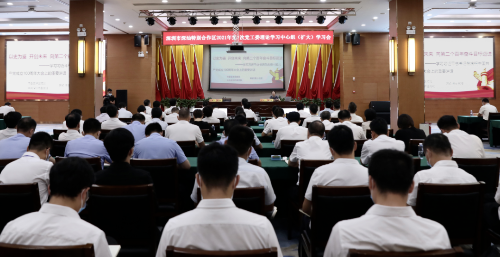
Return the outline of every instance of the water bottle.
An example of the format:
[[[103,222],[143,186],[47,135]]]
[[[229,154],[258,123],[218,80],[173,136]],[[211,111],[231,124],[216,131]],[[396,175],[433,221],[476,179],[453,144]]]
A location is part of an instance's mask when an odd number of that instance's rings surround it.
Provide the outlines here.
[[[470,113],[470,117],[474,116],[473,115],[473,111],[471,109]]]
[[[423,145],[422,143],[419,143],[418,148],[418,155],[421,160],[424,156]]]

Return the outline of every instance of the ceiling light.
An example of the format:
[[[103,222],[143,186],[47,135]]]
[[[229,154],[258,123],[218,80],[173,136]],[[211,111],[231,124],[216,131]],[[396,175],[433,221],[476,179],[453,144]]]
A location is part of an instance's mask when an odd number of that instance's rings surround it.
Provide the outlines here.
[[[487,22],[491,22],[489,19]]]
[[[168,0],[162,0],[163,4],[164,3],[168,2]]]
[[[391,9],[386,9],[389,10]]]
[[[297,16],[295,19],[296,23],[300,25],[301,24],[302,24],[304,20],[304,16]]]
[[[147,25],[152,26],[155,24],[155,19],[153,18],[146,18]]]
[[[282,16],[278,15],[279,16],[276,16],[274,20],[275,20],[276,24],[280,25],[281,24],[283,23],[283,19],[284,20]]]
[[[13,5],[13,3],[9,2],[8,1],[7,5]]]
[[[236,2],[241,2],[241,0],[236,0]]]
[[[132,28],[134,26],[130,25],[129,24],[129,28]]]
[[[46,26],[48,24],[43,24]]]
[[[316,20],[317,20],[318,24],[324,24],[324,23],[326,19],[326,17],[324,16],[318,16]]]
[[[478,38],[483,38],[483,36],[478,36]]]
[[[65,19],[68,19],[70,17],[65,17]]]
[[[9,24],[9,26],[12,26],[12,24]]]
[[[141,31],[139,31],[139,33],[144,33]]]
[[[492,29],[491,32],[494,32],[496,30]]]
[[[427,16],[432,16],[432,14],[428,14]]]
[[[258,16],[254,16],[252,19],[253,23],[256,25],[260,24],[261,20],[262,19]]]
[[[314,22],[312,21],[314,20],[309,20],[310,23]]]
[[[266,23],[269,23],[271,21],[267,20]]]
[[[171,25],[172,26],[176,24],[176,18],[171,16],[171,18],[170,16],[167,20],[170,26]]]
[[[433,38],[435,36],[430,36],[430,38]]]
[[[449,22],[455,22],[453,20]]]
[[[365,26],[365,24],[360,25],[363,26]]]
[[[340,24],[344,24],[345,22],[348,18],[347,16],[340,16],[339,18],[339,22]]]
[[[196,25],[197,21],[197,18],[193,16],[192,16],[188,18],[188,20],[191,26],[192,24],[192,26]]]
[[[352,32],[356,32],[356,30],[352,30]]]
[[[438,30],[441,32],[443,32],[443,30]]]
[[[6,35],[6,33],[2,33],[2,35]]]
[[[374,20],[378,19],[378,17],[373,17]]]
[[[187,22],[183,21],[182,23],[185,24]]]
[[[119,21],[121,20],[118,18],[114,20]]]
[[[326,0],[319,0],[322,2],[326,2]]]
[[[223,21],[223,23],[227,23],[227,21]]]
[[[105,12],[103,9],[103,14]]]
[[[212,25],[217,25],[219,20],[216,16],[211,16],[210,19]]]
[[[233,25],[238,25],[240,20],[238,16],[232,16],[231,19]]]

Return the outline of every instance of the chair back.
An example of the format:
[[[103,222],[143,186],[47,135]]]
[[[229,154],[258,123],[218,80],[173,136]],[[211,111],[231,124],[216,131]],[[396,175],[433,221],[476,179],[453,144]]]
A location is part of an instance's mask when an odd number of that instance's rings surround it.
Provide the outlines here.
[[[102,160],[98,157],[94,157],[90,158],[81,158],[87,161],[91,166],[93,168],[94,172],[97,172],[102,170],[101,161]],[[56,157],[55,159],[56,163],[57,163],[65,159],[67,157]]]
[[[196,144],[194,140],[190,141],[177,141],[177,143],[181,148],[186,156],[187,157],[197,157],[197,151]]]
[[[414,172],[416,173],[421,170],[421,161],[422,161],[419,157],[415,157],[413,158]]]
[[[317,247],[325,247],[327,243],[334,225],[340,221],[359,217],[365,214],[373,204],[368,186],[341,186],[337,187],[321,186],[313,186],[312,199],[311,228],[311,248],[314,249]]]
[[[500,120],[500,113],[498,112],[490,112],[488,116],[487,125],[487,135],[489,139],[490,137],[490,121],[495,120]]]
[[[249,158],[248,163],[258,166],[258,159],[250,159]]]
[[[141,160],[136,159],[132,159],[130,162],[131,166],[149,172],[153,180],[154,191],[158,203],[163,204],[168,204],[173,203],[176,211],[178,207],[178,192],[179,184],[178,179],[177,158],[171,158],[169,159]]]
[[[80,245],[62,246],[42,246],[24,245],[10,244],[0,243],[0,256],[7,256],[30,257],[44,257],[48,256],[53,257],[65,257],[69,256],[74,257],[94,257],[95,255],[93,244]]]
[[[56,156],[63,157],[65,152],[66,144],[67,146],[68,141],[65,141],[53,140],[53,144],[51,150],[50,148],[50,152],[51,156],[56,157]]]
[[[469,184],[442,184],[420,183],[418,187],[417,198],[415,209],[418,216],[433,220],[443,225],[446,229],[452,245],[467,244],[473,244],[479,248],[481,232],[481,224],[483,212],[483,200],[485,187],[485,183]]]
[[[409,153],[413,156],[418,156],[418,146],[421,142],[423,144],[425,140],[426,139],[410,139],[409,142]]]
[[[211,138],[209,134],[210,134],[210,130],[208,129],[200,129],[200,130],[202,134],[202,136],[205,142],[207,142],[211,141]]]
[[[130,124],[132,122],[132,118],[119,118],[119,120],[125,123]]]
[[[87,204],[88,218],[89,222],[104,231],[106,235],[115,239],[122,247],[133,246],[149,246],[152,252],[155,247],[158,237],[158,233],[155,222],[154,210],[155,208],[153,192],[153,184],[147,185],[125,186],[113,186],[93,185],[90,191],[90,196]]]
[[[294,148],[297,142],[301,142],[305,140],[281,140],[281,155],[284,156],[289,157],[293,151]]]
[[[211,126],[214,126],[216,133],[221,133],[220,126],[222,125],[219,123],[207,123]]]
[[[300,124],[298,125],[302,126],[304,123],[305,118],[300,118]]]
[[[265,207],[265,191],[264,187],[251,187],[249,188],[236,188],[234,191],[232,200],[237,207],[244,210],[265,216],[266,212]],[[197,199],[202,199],[201,192],[200,188],[198,186],[197,191]]]
[[[2,112],[0,115],[0,119],[4,119],[4,114]]]
[[[254,123],[255,125],[255,119],[252,117],[248,117],[246,118],[247,120],[247,126],[249,126],[249,127],[253,125]]]
[[[486,184],[485,193],[495,193],[497,189],[499,182],[500,158],[453,158],[454,161],[456,161],[459,167],[475,177],[477,181],[481,181]]]
[[[220,126],[224,126],[225,118],[218,118],[220,122],[219,125]],[[220,127],[219,128],[220,130]]]
[[[53,138],[54,140],[58,140],[60,134],[62,133],[66,133],[67,131],[67,129],[53,129]]]
[[[0,159],[0,175],[1,173],[6,166],[10,163],[18,159]]]
[[[407,252],[391,252],[377,251],[365,250],[349,249],[348,256],[351,257],[410,257],[450,257],[461,256],[465,253],[461,247],[454,247],[453,249],[439,250],[429,251]]]
[[[355,151],[355,157],[361,157],[361,153],[364,143],[368,140],[355,140],[355,141],[357,145],[357,147]]]
[[[314,173],[315,169],[319,167],[333,162],[335,160],[300,160],[299,179],[298,203],[303,203],[305,193],[308,186],[313,173]]]
[[[176,122],[172,122],[168,123],[167,121],[168,126],[170,126],[176,124]]]
[[[272,140],[274,141],[276,138],[276,136],[278,132],[278,130],[272,130]]]
[[[372,137],[371,133],[371,129],[367,129],[366,132],[366,137],[367,139],[371,139]],[[394,137],[394,130],[392,129],[388,129],[387,134],[387,136],[392,137]],[[360,123],[354,123],[359,126],[361,126],[361,125],[362,124]],[[357,124],[360,124],[360,125],[359,125]]]
[[[253,250],[233,251],[207,251],[194,249],[182,248],[177,248],[172,246],[168,246],[166,250],[166,256],[169,257],[196,257],[194,256],[201,257],[227,257],[231,256],[242,257],[278,257],[277,248],[270,248]]]
[[[337,118],[332,118],[329,120],[333,123],[339,123],[339,119]]]
[[[25,184],[0,184],[0,206],[2,206],[2,211],[0,211],[0,231],[3,230],[4,226],[9,222],[25,214],[38,211],[41,207],[40,202],[40,198],[39,191],[37,183],[27,183]],[[6,256],[1,254],[0,254],[0,256]]]
[[[351,122],[354,124],[361,127],[362,126],[362,122]]]
[[[112,131],[111,130],[103,129],[101,129],[101,133],[99,137],[99,140],[104,140],[104,139],[107,135],[108,134]]]

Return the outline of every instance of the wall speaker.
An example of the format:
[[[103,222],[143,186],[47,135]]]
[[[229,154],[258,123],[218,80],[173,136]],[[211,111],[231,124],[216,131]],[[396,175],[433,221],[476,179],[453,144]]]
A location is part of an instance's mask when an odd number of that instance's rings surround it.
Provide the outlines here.
[[[127,107],[127,90],[116,90],[116,99],[115,104],[124,103]]]
[[[137,47],[141,47],[141,35],[135,35],[134,38],[134,46]]]
[[[144,35],[144,45],[149,45],[150,39],[149,35]]]
[[[352,34],[352,45],[360,45],[360,34],[356,33]]]
[[[345,43],[351,43],[351,33],[344,33]]]

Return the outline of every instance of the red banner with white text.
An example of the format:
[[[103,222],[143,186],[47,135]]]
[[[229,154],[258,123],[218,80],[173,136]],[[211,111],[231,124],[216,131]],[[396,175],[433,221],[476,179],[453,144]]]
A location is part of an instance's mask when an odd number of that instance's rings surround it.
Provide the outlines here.
[[[239,42],[246,44],[333,44],[333,30],[327,31],[249,31],[239,32]],[[194,44],[198,45],[221,44],[231,44],[234,40],[232,31],[193,32],[172,32],[164,31],[162,34],[162,39],[163,45],[187,45]]]

